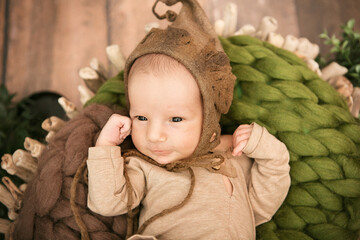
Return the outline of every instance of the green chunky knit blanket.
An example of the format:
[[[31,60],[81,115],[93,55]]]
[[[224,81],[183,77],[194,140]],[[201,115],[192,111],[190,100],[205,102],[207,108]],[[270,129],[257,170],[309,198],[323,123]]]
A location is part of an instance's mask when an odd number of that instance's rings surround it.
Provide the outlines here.
[[[232,133],[239,124],[254,122],[266,127],[268,131],[285,143],[290,153],[291,179],[292,184],[286,199],[271,221],[257,227],[257,239],[272,240],[309,240],[313,239],[324,240],[355,240],[359,237],[360,221],[360,122],[352,116],[341,96],[327,83],[309,69],[303,61],[294,54],[249,36],[234,36],[220,39],[225,51],[230,59],[233,71],[237,78],[234,93],[234,98],[229,113],[223,116],[221,122],[223,133]],[[126,107],[122,72],[104,84],[87,104],[96,103]]]

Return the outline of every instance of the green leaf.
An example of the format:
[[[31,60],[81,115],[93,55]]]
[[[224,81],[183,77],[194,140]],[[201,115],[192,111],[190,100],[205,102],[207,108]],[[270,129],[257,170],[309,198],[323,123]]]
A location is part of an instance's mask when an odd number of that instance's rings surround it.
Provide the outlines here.
[[[352,29],[353,29],[353,28],[355,24],[355,20],[354,19],[350,19],[347,23],[346,26],[347,28]]]
[[[324,32],[319,35],[320,37],[321,38],[326,39],[330,38],[329,37],[326,30],[324,30]]]
[[[346,40],[342,42],[344,43],[341,44],[341,48],[343,49],[347,47],[349,42],[350,41]]]
[[[335,37],[337,36],[333,35],[331,39],[333,45],[339,46],[338,45],[340,44],[340,40]]]
[[[355,65],[355,71],[356,73],[360,73],[360,64],[356,64],[358,65]]]

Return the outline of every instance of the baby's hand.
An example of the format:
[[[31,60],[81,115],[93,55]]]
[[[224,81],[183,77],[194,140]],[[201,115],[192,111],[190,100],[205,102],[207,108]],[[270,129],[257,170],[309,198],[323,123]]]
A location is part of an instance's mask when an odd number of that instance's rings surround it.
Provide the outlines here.
[[[252,131],[253,127],[253,125],[249,125],[245,124],[244,125],[240,125],[235,131],[233,135],[233,148],[232,155],[235,156],[240,156],[242,155],[242,151],[246,145],[248,141]]]
[[[109,119],[101,131],[95,146],[115,146],[121,144],[128,135],[130,134],[131,130],[131,119],[127,117],[117,114],[113,114]]]

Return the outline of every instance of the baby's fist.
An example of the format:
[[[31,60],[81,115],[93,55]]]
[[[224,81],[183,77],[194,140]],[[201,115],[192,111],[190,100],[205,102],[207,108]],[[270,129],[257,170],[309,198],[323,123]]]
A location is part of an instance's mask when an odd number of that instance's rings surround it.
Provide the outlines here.
[[[117,114],[113,114],[109,119],[102,129],[98,138],[95,146],[115,146],[121,144],[128,135],[130,134],[131,130],[131,119],[128,117]]]
[[[249,125],[245,124],[244,125],[240,125],[235,131],[233,135],[233,148],[232,155],[235,156],[241,156],[242,152],[242,151],[248,142],[250,136],[253,128],[253,125]]]

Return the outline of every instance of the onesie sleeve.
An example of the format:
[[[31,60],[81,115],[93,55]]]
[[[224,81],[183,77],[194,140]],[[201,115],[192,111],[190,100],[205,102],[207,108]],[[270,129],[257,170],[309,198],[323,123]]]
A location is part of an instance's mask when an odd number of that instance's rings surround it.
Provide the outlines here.
[[[255,160],[251,167],[249,186],[249,197],[254,213],[256,226],[268,221],[269,221],[279,208],[283,202],[288,192],[291,183],[290,178],[289,154],[285,144],[272,135],[264,128],[253,122],[253,129],[251,135],[247,144],[243,150],[243,153],[249,157]]]
[[[128,194],[126,181],[124,175],[124,160],[121,154],[120,146],[100,146],[89,148],[88,161],[87,159],[88,175],[88,202],[87,204],[90,210],[104,216],[113,216],[127,213],[127,204]],[[144,195],[145,187],[145,176],[138,161],[131,161],[131,158],[129,162],[126,166],[131,185],[133,189],[132,194],[133,202],[132,209],[139,205]]]

